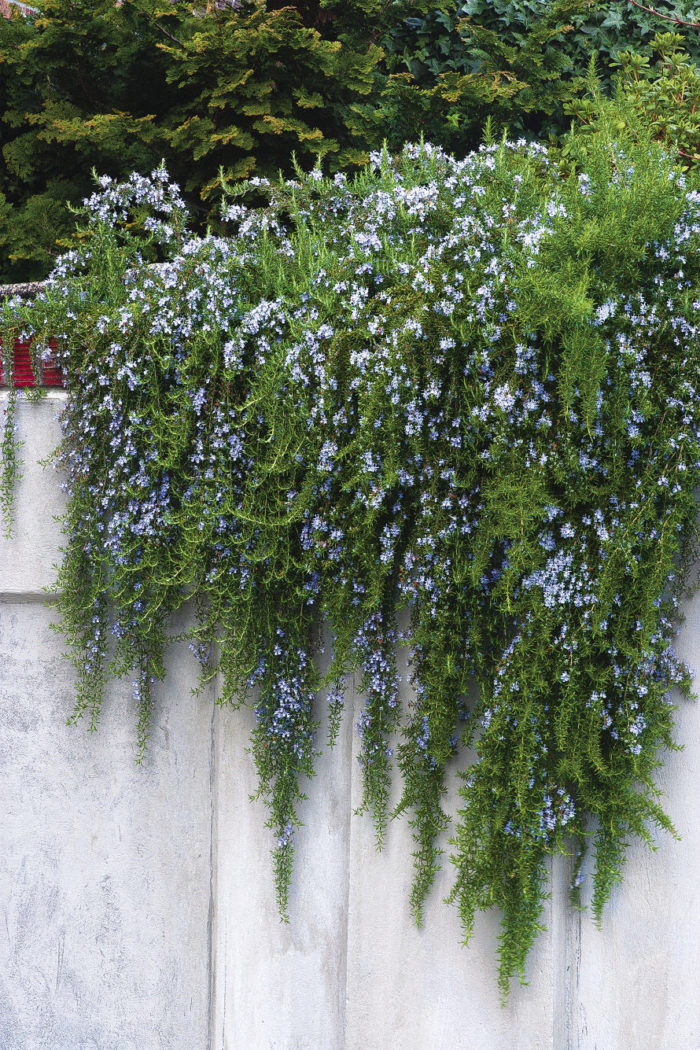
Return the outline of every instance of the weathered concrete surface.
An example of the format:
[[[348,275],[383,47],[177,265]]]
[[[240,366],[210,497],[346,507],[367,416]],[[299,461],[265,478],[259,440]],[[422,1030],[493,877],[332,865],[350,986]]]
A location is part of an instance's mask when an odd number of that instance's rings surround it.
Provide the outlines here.
[[[0,792],[3,808],[0,837],[0,1049],[5,1050],[192,1050],[207,1046],[210,1012],[211,808],[212,704],[208,697],[193,698],[194,666],[187,650],[172,653],[168,687],[159,691],[148,754],[142,766],[136,764],[136,721],[129,682],[111,686],[98,733],[65,725],[72,708],[73,672],[61,655],[62,641],[50,628],[52,609],[36,599],[55,578],[51,566],[58,559],[59,528],[52,518],[62,507],[58,478],[50,467],[45,471],[35,462],[49,453],[60,436],[55,417],[60,397],[37,404],[20,404],[18,419],[23,447],[24,476],[18,488],[15,536],[0,543]]]
[[[371,820],[354,812],[361,806],[361,781],[354,726],[364,706],[364,698],[351,689],[345,723],[334,752],[321,757],[302,815],[305,825],[297,834],[297,865],[290,902],[290,925],[281,925],[275,903],[269,852],[273,836],[264,830],[265,806],[247,799],[257,788],[252,756],[243,754],[253,721],[252,711],[220,711],[216,731],[217,836],[214,982],[215,994],[212,1050],[391,1050],[394,1046],[406,1050],[550,1050],[553,1046],[553,1012],[552,934],[543,934],[531,959],[529,988],[516,987],[505,1010],[500,1004],[496,980],[497,914],[480,919],[469,951],[463,948],[457,913],[441,902],[451,886],[448,870],[439,879],[426,910],[424,929],[418,930],[409,910],[412,840],[406,820],[392,821],[384,850],[378,854]],[[550,925],[549,907],[542,918]]]
[[[0,1040],[2,1050],[146,1050],[206,1047],[209,1018],[209,945],[211,806],[210,774],[212,705],[203,697],[195,700],[188,693],[192,675],[184,654],[173,654],[169,695],[158,699],[148,755],[142,766],[136,764],[135,716],[128,686],[111,688],[98,734],[64,724],[71,710],[72,674],[49,627],[50,611],[41,605],[0,603],[0,719],[3,729],[0,751],[0,777],[4,813],[0,833]]]
[[[25,600],[31,597],[42,597],[44,588],[53,584],[55,577],[52,567],[58,561],[61,539],[60,524],[54,519],[62,514],[65,504],[58,475],[53,465],[42,466],[57,446],[61,436],[58,416],[65,402],[66,393],[49,391],[42,401],[30,403],[19,397],[17,407],[17,437],[20,442],[21,477],[17,485],[12,536],[7,539],[4,521],[0,521],[0,598],[16,595]],[[0,430],[4,425],[8,392],[0,389]]]
[[[658,772],[657,783],[662,792],[661,802],[682,840],[676,843],[665,831],[654,836],[659,849],[654,853],[637,842],[630,848],[622,884],[616,888],[604,912],[602,930],[596,930],[588,915],[579,918],[572,913],[569,920],[573,927],[572,946],[581,957],[576,989],[577,1011],[569,1042],[563,1045],[572,1050],[607,1050],[616,1046],[638,1050],[700,1050],[700,998],[698,994],[698,960],[700,956],[700,742],[698,706],[682,700],[676,714],[675,741],[683,744],[684,751],[666,754],[663,768]],[[677,643],[677,652],[696,672],[700,666],[700,593],[685,606],[686,620]],[[700,678],[695,678],[695,689],[700,692]]]
[[[346,985],[350,814],[350,733],[347,724],[332,754],[327,753],[318,761],[317,774],[308,786],[309,799],[299,810],[304,824],[295,834],[296,868],[289,904],[289,924],[281,923],[275,899],[270,852],[275,838],[265,826],[266,812],[262,801],[249,801],[257,786],[253,758],[245,752],[254,717],[251,711],[220,710],[216,732],[217,833],[214,980],[215,995],[212,1049],[221,1050],[343,1050]]]
[[[658,779],[682,842],[660,835],[658,852],[632,846],[623,881],[606,909],[602,931],[566,904],[570,869],[564,858],[553,863],[552,896],[543,916],[547,926],[529,958],[529,988],[514,987],[507,1008],[500,1007],[496,983],[497,914],[480,917],[470,948],[462,948],[457,911],[441,902],[452,885],[448,862],[427,903],[424,929],[416,929],[408,908],[411,842],[405,819],[391,823],[384,852],[377,854],[370,820],[351,814],[361,801],[354,726],[365,702],[354,692],[348,699],[348,718],[334,752],[323,756],[302,812],[288,926],[280,923],[275,902],[264,806],[248,799],[257,787],[252,759],[246,750],[253,712],[214,708],[211,696],[191,697],[195,671],[186,648],[170,653],[168,683],[159,690],[150,750],[143,767],[136,766],[135,727],[128,684],[111,686],[98,734],[64,725],[72,703],[72,676],[42,597],[58,555],[61,496],[55,472],[36,465],[58,441],[57,398],[19,407],[25,466],[18,492],[16,535],[0,542],[0,780],[4,811],[0,834],[0,1050],[395,1050],[700,1050],[700,1002],[696,993],[700,932],[700,748],[697,706],[681,703],[676,737],[686,750],[668,756]],[[700,597],[689,603],[678,650],[692,665],[700,663]]]
[[[370,819],[353,817],[351,827],[346,1050],[381,1050],[395,1046],[407,1050],[489,1050],[502,1047],[511,1050],[548,1050],[552,1045],[552,1001],[551,934],[541,935],[529,961],[529,989],[515,985],[507,1007],[501,1007],[497,985],[496,954],[500,915],[491,912],[478,918],[469,948],[464,947],[457,908],[443,903],[453,883],[448,853],[426,905],[423,928],[418,930],[408,904],[411,884],[413,841],[406,816],[391,822],[384,848],[378,853]],[[353,810],[361,806],[361,780],[356,759],[353,763]],[[446,807],[448,812],[456,812],[458,779],[454,769]],[[403,701],[409,700],[407,687],[408,669],[401,665]],[[356,694],[354,722],[359,719],[365,700]],[[395,777],[392,806],[399,802],[398,782]],[[549,925],[548,907],[542,919]],[[357,753],[358,741],[354,734],[353,749]]]

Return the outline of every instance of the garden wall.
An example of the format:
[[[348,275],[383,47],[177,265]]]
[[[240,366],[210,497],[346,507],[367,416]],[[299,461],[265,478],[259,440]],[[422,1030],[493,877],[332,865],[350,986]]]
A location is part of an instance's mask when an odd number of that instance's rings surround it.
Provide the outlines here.
[[[507,1007],[500,1007],[496,985],[497,914],[481,917],[470,948],[462,948],[456,910],[442,904],[451,876],[444,872],[429,901],[424,930],[415,929],[408,908],[411,842],[406,821],[392,824],[384,853],[377,854],[370,820],[353,814],[361,795],[352,727],[364,701],[355,695],[335,752],[322,758],[303,813],[288,926],[277,918],[264,807],[248,798],[256,790],[253,763],[245,748],[252,713],[215,708],[209,694],[192,696],[196,667],[185,647],[170,653],[168,682],[159,689],[148,755],[138,767],[129,685],[113,686],[96,734],[65,723],[72,706],[72,671],[52,626],[50,591],[60,544],[61,479],[40,463],[59,439],[56,417],[64,393],[52,391],[42,403],[21,403],[18,414],[24,463],[13,539],[0,539],[0,788],[4,811],[0,834],[0,1047],[4,1050],[400,1050],[700,1050],[700,999],[696,993],[700,922],[700,711],[686,703],[678,712],[677,739],[686,750],[669,755],[658,779],[682,841],[663,837],[655,854],[635,845],[630,851],[624,884],[614,892],[601,929],[566,905],[569,865],[556,860],[546,925],[529,959],[529,988],[514,987]],[[683,657],[700,666],[700,598],[688,603],[680,647]]]

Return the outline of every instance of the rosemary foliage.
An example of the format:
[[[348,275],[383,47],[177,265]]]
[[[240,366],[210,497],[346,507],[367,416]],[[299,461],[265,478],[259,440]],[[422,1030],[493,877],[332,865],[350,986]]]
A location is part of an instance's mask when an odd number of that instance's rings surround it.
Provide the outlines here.
[[[440,861],[439,835],[452,823],[453,895],[468,939],[479,909],[502,909],[499,979],[504,996],[513,975],[525,979],[527,954],[540,928],[549,856],[564,853],[577,856],[576,896],[586,849],[594,845],[593,906],[597,919],[621,871],[626,845],[635,836],[651,843],[655,826],[672,831],[653,780],[661,749],[674,747],[671,690],[690,693],[690,674],[673,653],[679,603],[693,557],[700,462],[697,336],[700,197],[648,136],[626,134],[605,108],[594,129],[570,141],[563,161],[533,143],[491,143],[461,161],[425,144],[377,155],[353,181],[316,170],[276,184],[260,178],[229,188],[230,238],[190,236],[177,188],[162,169],[119,185],[105,178],[86,208],[82,243],[61,260],[38,302],[8,305],[4,322],[55,335],[69,390],[59,454],[69,491],[60,614],[78,673],[76,715],[98,722],[106,676],[132,673],[142,746],[146,742],[153,684],[164,677],[169,616],[194,596],[197,616],[188,637],[205,679],[219,675],[221,702],[252,704],[257,718],[251,744],[272,829],[279,904],[285,916],[299,801],[315,763],[321,703],[329,705],[337,728],[347,675],[357,673],[367,700],[358,723],[365,803],[382,840],[388,824],[393,734],[401,729],[397,758],[416,845],[412,905],[418,921]],[[461,783],[459,813],[446,811],[446,772],[457,753],[477,752]],[[396,652],[401,643],[411,649],[411,699],[401,710]],[[316,658],[320,624],[333,640],[329,669],[321,674]]]

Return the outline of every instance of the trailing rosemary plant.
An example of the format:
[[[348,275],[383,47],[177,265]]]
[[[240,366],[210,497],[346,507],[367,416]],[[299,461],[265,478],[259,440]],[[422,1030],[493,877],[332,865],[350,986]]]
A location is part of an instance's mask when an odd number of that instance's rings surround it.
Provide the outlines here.
[[[13,387],[8,393],[6,402],[3,407],[3,425],[1,449],[0,484],[0,510],[3,522],[4,532],[7,538],[11,537],[14,503],[14,493],[19,474],[19,468],[18,455],[19,445],[16,438],[16,414],[17,392]]]
[[[17,438],[16,410],[17,406],[17,391],[14,387],[14,350],[16,326],[8,321],[0,335],[0,386],[6,384],[8,388],[6,398],[1,402],[0,463],[0,521],[5,536],[9,538],[12,533],[15,488],[20,474],[19,452],[20,444]]]
[[[77,671],[77,709],[97,726],[106,675],[132,674],[142,747],[146,743],[153,683],[163,678],[169,616],[194,596],[197,616],[188,637],[205,679],[219,675],[222,702],[249,703],[257,714],[252,746],[273,832],[278,901],[285,915],[299,802],[316,756],[321,702],[329,705],[337,727],[347,674],[359,672],[367,702],[358,723],[365,802],[382,840],[390,813],[391,737],[401,725],[402,801],[416,837],[413,909],[418,920],[440,862],[438,834],[452,822],[453,899],[468,938],[478,911],[496,905],[503,911],[499,979],[504,996],[514,974],[524,980],[526,957],[540,927],[548,858],[559,852],[577,856],[576,897],[586,850],[594,844],[593,907],[597,919],[620,873],[629,839],[651,840],[653,825],[673,831],[653,784],[661,748],[673,748],[671,690],[690,691],[690,674],[673,653],[679,602],[694,552],[700,458],[697,342],[700,197],[648,136],[622,133],[614,114],[604,109],[593,131],[570,141],[564,161],[531,143],[491,143],[459,162],[428,145],[407,146],[399,157],[380,154],[352,181],[314,171],[277,184],[258,179],[229,189],[230,238],[189,236],[180,194],[162,169],[119,185],[105,178],[86,208],[82,244],[62,259],[38,301],[4,321],[55,335],[69,387],[59,454],[69,491],[60,613]],[[456,754],[474,747],[477,757],[462,778],[460,812],[446,812],[445,773]],[[401,711],[396,649],[401,642],[411,648],[411,702]],[[334,639],[330,667],[323,675],[315,660],[320,622]]]

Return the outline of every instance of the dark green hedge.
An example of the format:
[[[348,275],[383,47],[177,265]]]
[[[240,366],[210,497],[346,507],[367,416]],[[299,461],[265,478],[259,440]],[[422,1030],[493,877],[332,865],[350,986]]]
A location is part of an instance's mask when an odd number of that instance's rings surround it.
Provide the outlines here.
[[[78,204],[90,189],[92,168],[118,178],[154,167],[163,159],[182,186],[198,230],[218,221],[219,169],[229,177],[291,173],[292,152],[307,169],[321,156],[326,171],[351,171],[385,140],[392,149],[421,135],[460,156],[479,143],[487,117],[512,133],[542,138],[564,130],[570,118],[571,104],[582,97],[589,59],[596,53],[604,90],[609,89],[619,46],[649,52],[651,37],[665,24],[623,0],[603,4],[586,0],[468,0],[462,4],[447,0],[297,0],[288,4],[267,0],[221,0],[193,10],[191,0],[42,0],[40,14],[0,19],[0,281],[43,277],[75,225],[65,201]],[[694,66],[698,55],[697,32],[690,42],[689,62]],[[674,10],[693,18],[691,5],[681,0]]]

